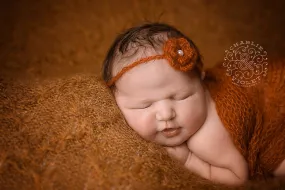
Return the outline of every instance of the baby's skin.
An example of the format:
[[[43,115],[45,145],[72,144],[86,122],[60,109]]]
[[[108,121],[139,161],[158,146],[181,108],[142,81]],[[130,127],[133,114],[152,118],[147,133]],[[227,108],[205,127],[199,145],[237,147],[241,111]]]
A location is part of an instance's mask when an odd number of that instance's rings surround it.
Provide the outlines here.
[[[164,59],[150,61],[149,63],[139,65],[129,71],[116,82],[116,90],[114,94],[117,104],[130,127],[138,133],[142,138],[159,144],[165,146],[170,156],[179,161],[188,169],[194,173],[214,182],[230,185],[239,185],[245,182],[248,178],[248,171],[247,162],[234,145],[228,133],[222,123],[216,111],[215,104],[208,91],[203,84],[203,74],[200,79],[196,74],[191,75],[175,70]],[[285,175],[284,161],[280,167],[276,169],[275,174]],[[147,57],[156,54],[156,52],[146,51]]]

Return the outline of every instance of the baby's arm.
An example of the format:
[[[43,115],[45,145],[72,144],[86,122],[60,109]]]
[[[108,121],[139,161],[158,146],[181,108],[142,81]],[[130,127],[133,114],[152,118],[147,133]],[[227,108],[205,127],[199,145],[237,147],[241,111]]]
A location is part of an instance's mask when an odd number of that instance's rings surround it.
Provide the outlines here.
[[[238,175],[234,173],[234,172],[227,168],[217,167],[210,164],[204,161],[198,157],[188,149],[186,143],[176,147],[167,147],[167,150],[170,155],[182,163],[183,163],[186,168],[202,177],[212,181],[215,182],[230,185],[239,185],[243,183],[247,180],[247,176],[246,172],[242,172]]]
[[[227,168],[217,167],[210,164],[204,161],[198,157],[193,153],[189,151],[188,157],[184,165],[186,168],[195,173],[205,178],[214,182],[230,185],[240,185],[246,181],[247,176],[239,176],[229,169]]]

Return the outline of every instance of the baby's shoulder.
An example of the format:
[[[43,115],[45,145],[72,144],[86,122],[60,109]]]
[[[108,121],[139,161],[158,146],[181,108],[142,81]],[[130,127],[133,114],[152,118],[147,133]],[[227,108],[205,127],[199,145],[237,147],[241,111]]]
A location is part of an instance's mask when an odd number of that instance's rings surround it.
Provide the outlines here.
[[[236,148],[233,143],[230,135],[223,123],[216,112],[212,112],[214,113],[210,114],[203,126],[188,140],[188,145],[189,149],[199,157],[204,160],[215,165],[219,165],[225,163],[230,160],[224,160],[232,155],[239,154]],[[223,155],[223,157],[220,156]]]

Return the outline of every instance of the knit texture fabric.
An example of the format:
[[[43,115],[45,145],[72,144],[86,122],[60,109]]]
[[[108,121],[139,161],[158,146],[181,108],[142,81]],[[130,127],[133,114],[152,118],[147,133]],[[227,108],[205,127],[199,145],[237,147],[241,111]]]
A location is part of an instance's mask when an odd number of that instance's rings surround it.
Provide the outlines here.
[[[221,64],[213,68],[206,71],[206,76],[205,81],[210,93],[216,104],[216,108],[219,116],[230,135],[236,147],[245,158],[249,165],[250,179],[267,179],[272,176],[272,173],[285,158],[285,71],[285,60],[274,61],[268,64],[268,73],[258,84],[251,87],[240,87],[232,83],[230,76],[226,76],[226,69]]]

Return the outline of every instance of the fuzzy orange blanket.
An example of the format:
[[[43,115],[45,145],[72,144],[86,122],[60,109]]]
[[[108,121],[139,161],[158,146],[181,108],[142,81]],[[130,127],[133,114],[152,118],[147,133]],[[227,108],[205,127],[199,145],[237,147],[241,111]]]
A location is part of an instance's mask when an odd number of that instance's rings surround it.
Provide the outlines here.
[[[285,158],[285,72],[285,60],[270,62],[267,67],[268,71],[266,76],[262,79],[260,83],[251,87],[240,87],[236,85],[231,81],[231,77],[226,76],[226,69],[222,64],[211,69],[206,72],[206,84],[212,96],[216,103],[216,108],[221,119],[231,136],[235,144],[238,149],[246,159],[249,165],[250,175],[250,179],[266,179],[271,177],[273,171]]]

